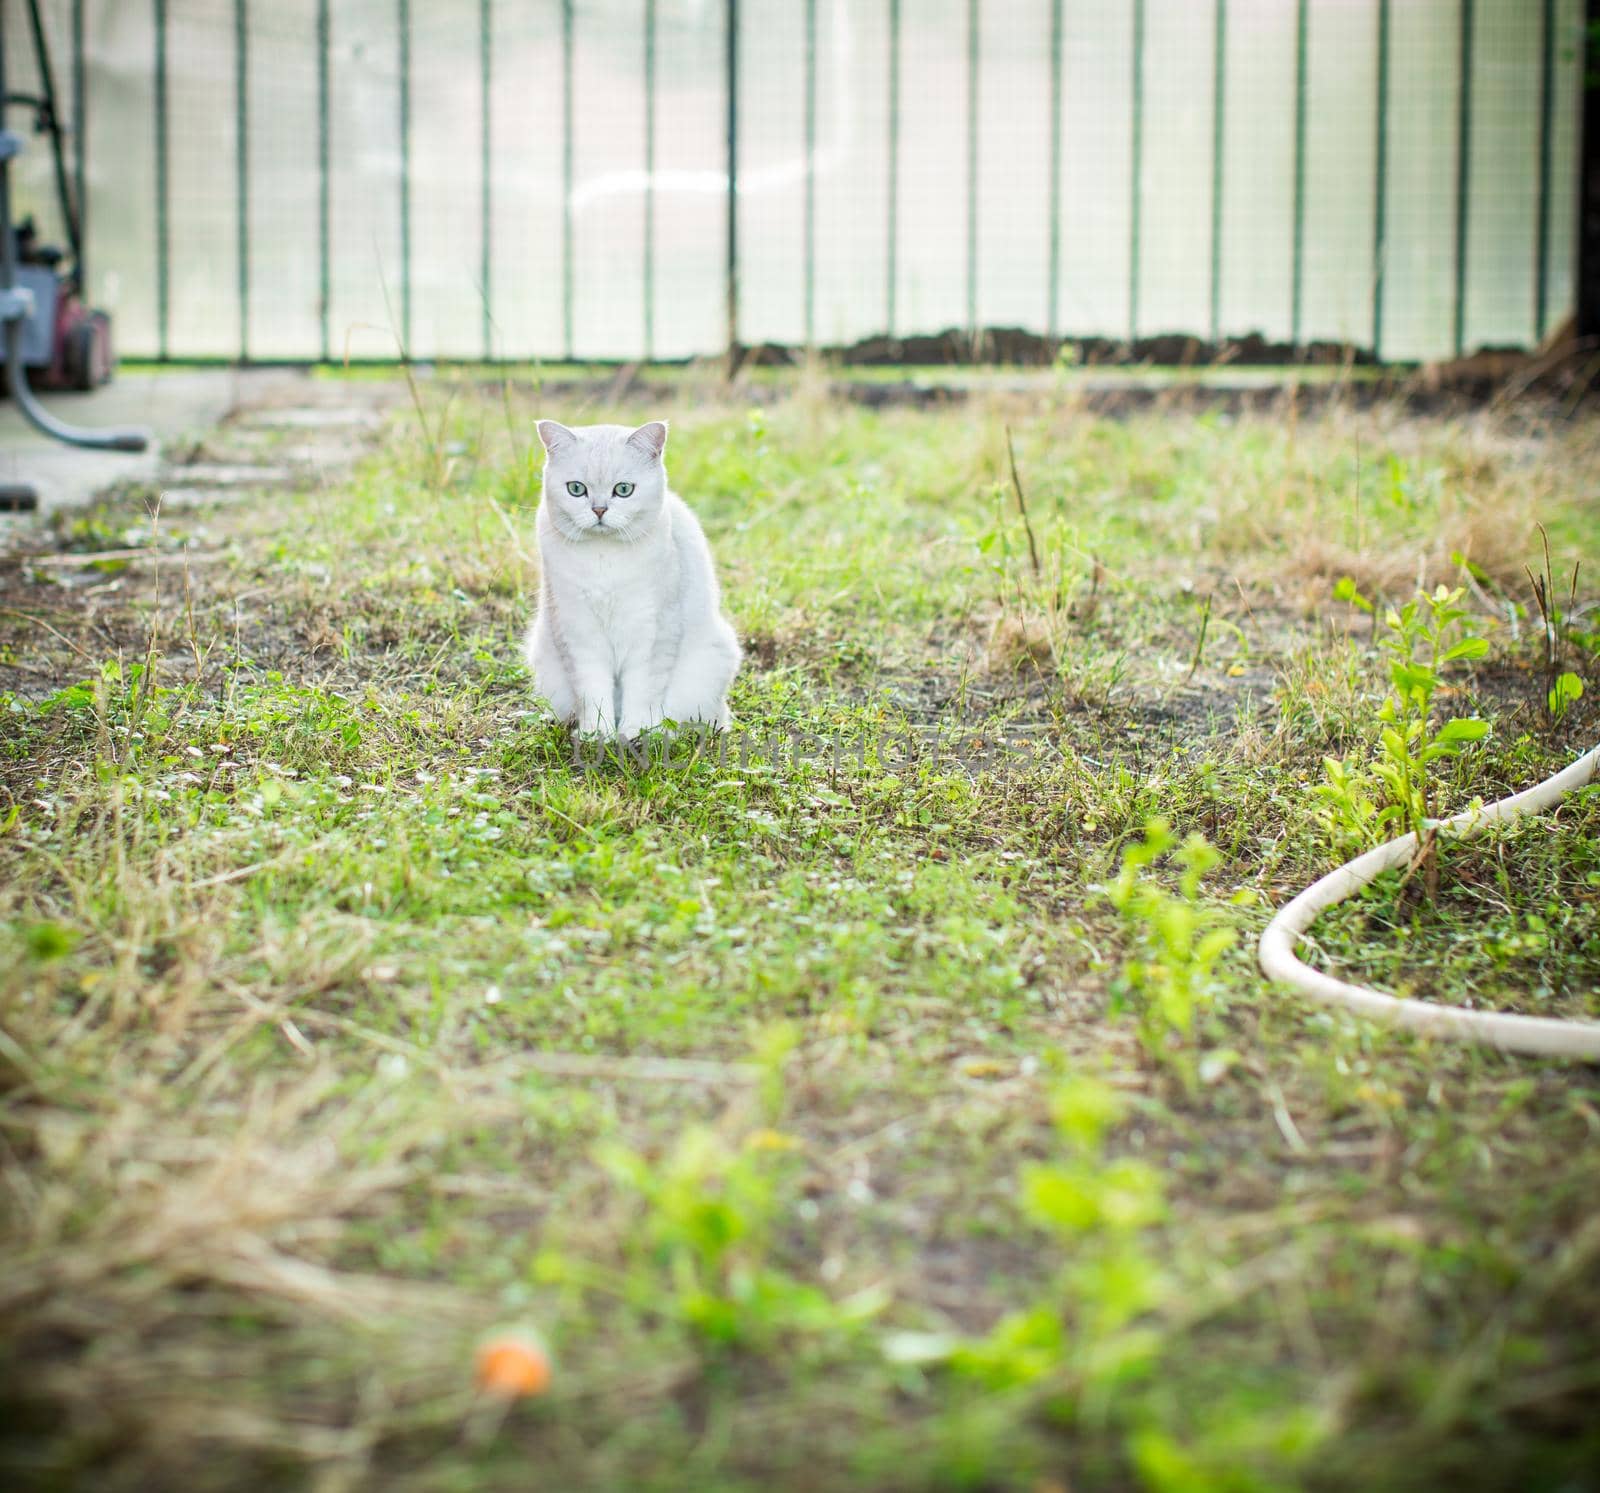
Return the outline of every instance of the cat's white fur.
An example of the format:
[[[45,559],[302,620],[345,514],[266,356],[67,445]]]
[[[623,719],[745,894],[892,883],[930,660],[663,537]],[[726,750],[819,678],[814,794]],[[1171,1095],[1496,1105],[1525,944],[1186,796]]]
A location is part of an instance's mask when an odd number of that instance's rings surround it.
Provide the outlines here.
[[[524,644],[537,688],[560,717],[585,733],[632,737],[664,720],[728,725],[727,691],[742,658],[735,632],[721,613],[719,588],[709,547],[694,514],[668,486],[663,457],[667,436],[666,422],[653,421],[634,429],[610,424],[573,428],[545,419],[536,426],[546,452],[542,497],[536,523],[542,567],[541,605]],[[582,484],[583,494],[570,492],[568,484]]]

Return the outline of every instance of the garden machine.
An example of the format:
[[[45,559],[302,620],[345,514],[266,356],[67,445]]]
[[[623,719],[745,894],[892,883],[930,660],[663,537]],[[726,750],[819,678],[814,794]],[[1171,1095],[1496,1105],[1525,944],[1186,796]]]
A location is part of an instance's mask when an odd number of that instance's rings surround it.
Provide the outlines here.
[[[84,448],[137,452],[147,449],[149,437],[143,430],[87,430],[59,420],[40,405],[28,380],[36,374],[42,387],[89,390],[109,380],[114,365],[108,316],[86,307],[81,207],[70,189],[65,161],[63,131],[38,0],[25,0],[41,86],[37,95],[7,91],[5,66],[4,3],[0,0],[0,326],[3,330],[5,386],[28,422],[50,437]],[[33,110],[35,133],[46,136],[53,156],[55,187],[69,246],[42,245],[31,219],[14,226],[10,201],[11,163],[23,150],[23,136],[7,127],[6,111],[14,105]],[[38,500],[30,487],[11,485],[0,487],[0,509],[32,508]]]

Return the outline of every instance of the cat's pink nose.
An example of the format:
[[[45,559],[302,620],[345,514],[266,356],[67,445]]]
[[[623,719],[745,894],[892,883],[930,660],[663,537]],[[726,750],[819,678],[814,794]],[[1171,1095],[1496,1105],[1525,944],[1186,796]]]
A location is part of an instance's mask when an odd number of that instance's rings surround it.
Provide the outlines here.
[[[591,510],[599,520],[603,520],[604,515],[608,510],[608,506],[592,506]]]

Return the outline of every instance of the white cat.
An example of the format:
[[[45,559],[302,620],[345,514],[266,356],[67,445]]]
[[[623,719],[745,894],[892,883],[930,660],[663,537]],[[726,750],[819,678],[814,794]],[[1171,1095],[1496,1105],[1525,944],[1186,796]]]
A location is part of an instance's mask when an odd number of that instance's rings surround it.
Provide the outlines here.
[[[663,458],[668,426],[656,420],[636,428],[599,424],[575,429],[544,419],[536,428],[547,453],[537,527],[542,566],[541,602],[524,646],[537,686],[560,718],[586,733],[633,737],[663,720],[728,725],[727,691],[742,658],[734,631],[720,612],[720,593],[709,548],[694,514],[668,487]]]

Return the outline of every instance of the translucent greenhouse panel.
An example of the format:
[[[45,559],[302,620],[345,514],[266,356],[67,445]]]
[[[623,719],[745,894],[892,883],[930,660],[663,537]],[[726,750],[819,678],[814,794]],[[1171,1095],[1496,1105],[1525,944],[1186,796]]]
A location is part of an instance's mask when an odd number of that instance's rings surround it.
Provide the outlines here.
[[[9,112],[8,123],[21,137],[23,149],[11,163],[12,213],[15,224],[32,217],[43,243],[68,247],[65,217],[59,206],[53,155],[48,137],[32,132],[32,111],[19,105]],[[4,26],[6,85],[10,93],[40,96],[44,92],[31,28],[22,5],[8,5],[0,11]],[[70,129],[63,146],[70,183],[73,169],[70,127],[73,115],[71,34],[67,14],[45,7],[42,17],[61,122]]]
[[[1388,163],[1382,293],[1382,357],[1399,361],[1448,357],[1454,346],[1459,59],[1459,0],[1410,0],[1391,6]]]
[[[969,327],[967,257],[968,107],[968,0],[900,0],[901,18],[893,333],[924,335]]]
[[[1583,65],[1584,0],[1556,0],[1551,50],[1552,72],[1552,98],[1550,144],[1550,185],[1545,257],[1545,304],[1543,324],[1538,330],[1542,340],[1575,310],[1576,182],[1578,178],[1579,102]]]
[[[559,357],[564,351],[562,288],[562,45],[560,17],[554,5],[535,9],[501,4],[493,7],[490,91],[491,246],[489,283],[494,355],[501,358]]]
[[[726,346],[726,111],[723,6],[708,0],[657,0],[657,64],[653,343],[657,357],[682,358],[717,352]]]
[[[224,0],[168,6],[168,193],[169,299],[168,350],[175,356],[230,357],[238,353],[241,329],[238,261],[238,122],[232,6]]]
[[[1288,341],[1292,332],[1297,8],[1286,0],[1228,0],[1226,45],[1219,330],[1224,337],[1260,334],[1273,341]]]
[[[979,97],[977,125],[977,323],[983,327],[1019,327],[1039,334],[1046,330],[1048,308],[1050,135],[1052,129],[1050,56],[1052,27],[1050,0],[1009,0],[1005,6],[981,6]]]
[[[480,5],[443,5],[434,0],[412,0],[410,50],[410,215],[413,312],[411,348],[420,357],[476,358],[485,355],[482,234],[483,67]]]
[[[1369,349],[1372,342],[1376,193],[1378,0],[1313,0],[1308,9],[1304,219],[1301,335],[1304,342],[1331,341]]]
[[[92,301],[113,314],[113,339],[120,356],[154,356],[161,350],[157,320],[156,187],[153,66],[155,43],[151,6],[118,0],[95,0],[86,18],[86,64],[87,256]]]
[[[887,239],[887,6],[884,0],[822,0],[819,9],[819,138],[817,195],[818,260],[816,282],[817,339],[823,344],[844,345],[884,331]]]
[[[636,356],[642,344],[645,314],[644,267],[646,103],[643,82],[645,51],[641,0],[577,0],[574,11],[572,237],[572,287],[575,326],[574,351],[578,357],[621,358]]]
[[[1468,194],[1463,341],[1466,351],[1481,346],[1526,346],[1536,341],[1534,284],[1539,203],[1540,76],[1543,41],[1540,18],[1524,0],[1475,0]]]
[[[893,253],[884,271],[893,275],[892,311],[887,279],[881,293],[884,319],[895,335],[922,335],[967,328],[966,193],[969,135],[967,109],[967,0],[900,0],[898,123],[896,131]]]
[[[397,10],[394,0],[341,0],[331,7],[330,102],[330,337],[333,358],[394,358],[405,338],[400,203],[400,106]]]
[[[1210,319],[1215,6],[1190,0],[1148,0],[1145,17],[1137,335],[1184,332],[1208,334]]]
[[[1063,334],[1126,337],[1129,329],[1129,254],[1131,227],[1132,5],[1064,5],[1061,267],[1059,302]]]
[[[747,0],[741,9],[740,38],[739,230],[741,267],[740,288],[740,330],[745,342],[802,345],[806,340],[806,171],[807,14],[815,0]]]
[[[274,0],[274,4],[252,6],[247,57],[248,132],[248,297],[246,325],[248,355],[255,358],[305,358],[321,351],[320,163],[318,120],[317,0]]]
[[[48,152],[39,147],[46,142],[32,132],[30,112],[19,106],[7,113],[7,124],[21,136],[24,148],[11,162],[12,214],[17,221],[33,213],[49,213],[54,194]],[[26,15],[20,4],[0,8],[0,26],[3,30],[5,81],[9,93],[35,95],[41,91],[34,47]],[[53,234],[60,220],[40,218],[40,226]]]
[[[1545,0],[1475,0],[1465,256],[1457,261],[1461,0],[1390,0],[1382,254],[1378,254],[1378,0],[1119,0],[741,0],[741,331],[746,342],[845,344],[889,330],[904,337],[981,323],[1051,330],[1067,335],[1128,336],[1133,272],[1134,21],[1142,11],[1137,328],[1142,333],[1211,331],[1214,40],[1218,3],[1227,5],[1217,304],[1222,333],[1286,339],[1296,330],[1295,96],[1300,14],[1307,15],[1298,323],[1301,339],[1370,343],[1381,318],[1383,353],[1397,359],[1445,357],[1463,342],[1526,345],[1571,312],[1583,5]],[[85,0],[90,297],[116,314],[119,347],[131,355],[394,357],[406,332],[422,357],[697,356],[726,345],[726,0],[276,0]],[[17,203],[60,239],[48,151],[33,138],[17,169]],[[70,113],[73,0],[45,0],[58,88]],[[815,18],[814,272],[807,274],[807,38]],[[166,191],[158,198],[155,17],[167,15]],[[25,9],[3,13],[15,89],[36,87]],[[245,234],[240,244],[237,21],[246,20]],[[402,161],[401,15],[409,14],[409,152]],[[329,15],[327,128],[319,104],[319,14]],[[891,116],[890,15],[898,14],[898,106]],[[321,255],[324,150],[329,254]],[[1052,139],[1060,160],[1052,221]]]

